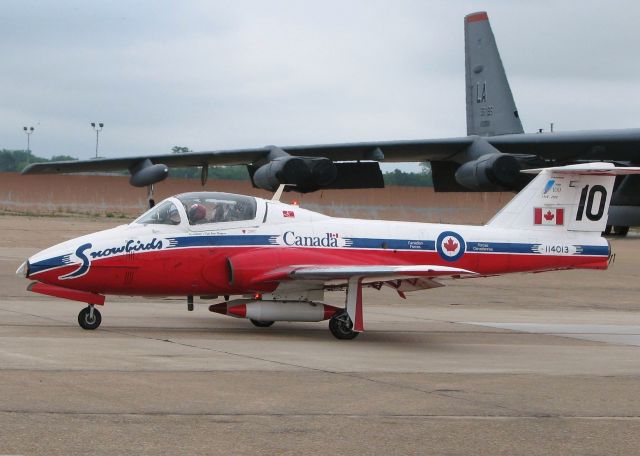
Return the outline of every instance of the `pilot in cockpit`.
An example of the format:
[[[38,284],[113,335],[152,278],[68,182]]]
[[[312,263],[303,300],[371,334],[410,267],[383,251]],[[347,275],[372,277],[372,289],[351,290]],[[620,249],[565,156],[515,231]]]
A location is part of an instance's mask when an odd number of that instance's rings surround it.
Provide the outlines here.
[[[189,223],[192,225],[206,222],[206,208],[200,204],[196,203],[190,206],[187,216],[188,214]]]
[[[211,222],[216,223],[222,222],[226,221],[225,214],[225,210],[222,204],[220,203],[219,203],[214,205],[212,209]]]

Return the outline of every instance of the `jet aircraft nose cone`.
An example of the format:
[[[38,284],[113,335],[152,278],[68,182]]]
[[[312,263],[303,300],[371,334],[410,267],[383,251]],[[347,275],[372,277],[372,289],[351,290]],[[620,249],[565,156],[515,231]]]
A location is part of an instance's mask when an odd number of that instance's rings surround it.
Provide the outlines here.
[[[16,275],[19,277],[28,278],[29,272],[29,260],[25,260],[16,271]]]

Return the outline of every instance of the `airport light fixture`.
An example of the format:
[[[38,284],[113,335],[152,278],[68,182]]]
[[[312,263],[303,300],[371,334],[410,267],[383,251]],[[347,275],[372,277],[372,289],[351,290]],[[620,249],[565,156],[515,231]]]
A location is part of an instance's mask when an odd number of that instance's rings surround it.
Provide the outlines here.
[[[100,123],[91,122],[91,126],[94,130],[96,133],[96,142],[95,157],[97,160],[98,156],[99,135],[99,134],[102,130],[104,126],[104,123],[100,122]]]
[[[27,136],[27,153],[30,153],[30,135],[33,134],[34,130],[34,127],[32,126],[29,127],[25,126],[22,128]]]

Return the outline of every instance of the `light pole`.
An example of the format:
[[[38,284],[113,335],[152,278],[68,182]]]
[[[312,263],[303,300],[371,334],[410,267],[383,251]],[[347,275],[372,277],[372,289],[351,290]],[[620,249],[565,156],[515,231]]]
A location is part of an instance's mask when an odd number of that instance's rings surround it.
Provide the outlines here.
[[[34,130],[34,127],[32,126],[29,127],[25,126],[24,125],[23,129],[27,136],[27,153],[30,153],[30,135],[33,134]]]
[[[96,124],[95,122],[91,122],[91,127],[95,130],[96,134],[96,153],[95,157],[97,160],[98,156],[98,152],[99,134],[102,130],[105,124],[101,122]]]

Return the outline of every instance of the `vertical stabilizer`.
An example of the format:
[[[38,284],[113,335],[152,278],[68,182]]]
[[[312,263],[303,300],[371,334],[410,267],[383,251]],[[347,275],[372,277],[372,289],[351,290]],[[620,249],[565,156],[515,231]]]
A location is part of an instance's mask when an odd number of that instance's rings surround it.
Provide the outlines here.
[[[515,133],[523,133],[523,129],[513,97],[486,12],[477,12],[465,16],[465,59],[467,135],[491,136]]]
[[[597,163],[597,162],[523,171],[529,173],[540,173],[535,179],[488,222],[487,226],[516,229],[539,230],[550,232],[559,231],[590,232],[599,235],[605,229],[611,197],[616,176],[621,175],[640,174],[640,167],[616,167],[611,163]]]

